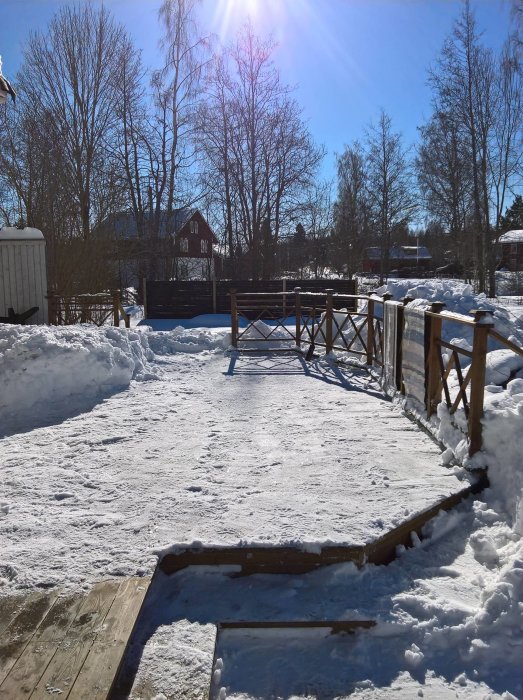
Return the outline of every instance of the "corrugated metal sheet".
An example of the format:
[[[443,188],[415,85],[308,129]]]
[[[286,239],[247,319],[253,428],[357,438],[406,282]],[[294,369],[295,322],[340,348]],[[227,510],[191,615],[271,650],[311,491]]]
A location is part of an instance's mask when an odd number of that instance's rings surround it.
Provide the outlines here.
[[[386,389],[395,392],[401,387],[401,378],[398,365],[399,343],[399,325],[401,321],[400,315],[403,311],[403,303],[392,301],[387,301],[384,305],[384,354],[383,358],[384,366],[384,371],[383,380]]]
[[[425,328],[425,308],[406,306],[404,312],[404,327],[402,347],[402,361],[403,377],[406,396],[418,402],[424,408],[426,391],[425,380],[425,363],[427,342]]]
[[[5,240],[0,242],[0,316],[8,316],[8,308],[12,307],[17,314],[36,306],[40,308],[38,312],[26,322],[31,324],[40,323],[48,323],[46,294],[47,290],[47,278],[44,240]]]

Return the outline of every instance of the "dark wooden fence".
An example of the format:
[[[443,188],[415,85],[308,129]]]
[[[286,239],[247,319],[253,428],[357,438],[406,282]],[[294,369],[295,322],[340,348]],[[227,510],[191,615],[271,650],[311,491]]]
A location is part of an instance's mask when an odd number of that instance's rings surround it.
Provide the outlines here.
[[[356,294],[356,280],[341,279],[339,280],[267,280],[253,281],[249,280],[217,281],[156,281],[144,280],[144,313],[146,319],[179,318],[192,318],[199,315],[213,313],[231,313],[230,290],[234,289],[239,293],[282,293],[300,286],[304,292],[319,292],[328,287],[339,293],[348,294]]]

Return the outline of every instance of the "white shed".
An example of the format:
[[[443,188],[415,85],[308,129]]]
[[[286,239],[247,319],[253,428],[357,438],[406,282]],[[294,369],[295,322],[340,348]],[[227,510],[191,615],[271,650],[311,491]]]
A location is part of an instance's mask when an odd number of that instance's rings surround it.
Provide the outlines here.
[[[30,317],[26,322],[31,324],[48,323],[48,313],[46,296],[47,292],[47,278],[44,236],[40,230],[33,228],[18,229],[13,227],[0,228],[0,316],[7,317],[9,308],[13,308],[16,314],[22,313],[33,307],[39,307],[38,312]]]

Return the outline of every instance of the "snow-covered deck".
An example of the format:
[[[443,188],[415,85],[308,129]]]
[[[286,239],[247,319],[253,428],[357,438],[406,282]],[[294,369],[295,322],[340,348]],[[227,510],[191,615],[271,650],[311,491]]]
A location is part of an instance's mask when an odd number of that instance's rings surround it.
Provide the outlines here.
[[[103,577],[151,572],[156,561],[155,551],[196,542],[208,545],[294,545],[313,552],[328,544],[362,546],[468,485],[442,465],[438,446],[378,393],[367,374],[343,371],[327,362],[307,364],[299,355],[231,357],[205,353],[157,358],[163,369],[161,380],[133,383],[128,390],[113,395],[89,411],[51,426],[13,435],[0,441],[4,489],[3,498],[10,517],[0,524],[3,546],[0,574],[14,587],[88,584]]]

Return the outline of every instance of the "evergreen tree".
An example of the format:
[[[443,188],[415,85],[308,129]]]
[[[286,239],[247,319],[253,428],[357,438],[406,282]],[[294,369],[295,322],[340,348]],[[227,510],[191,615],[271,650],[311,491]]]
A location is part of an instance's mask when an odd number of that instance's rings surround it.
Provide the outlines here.
[[[504,216],[501,217],[500,226],[503,233],[511,230],[519,230],[523,229],[523,197],[517,194],[511,206],[506,209]]]

